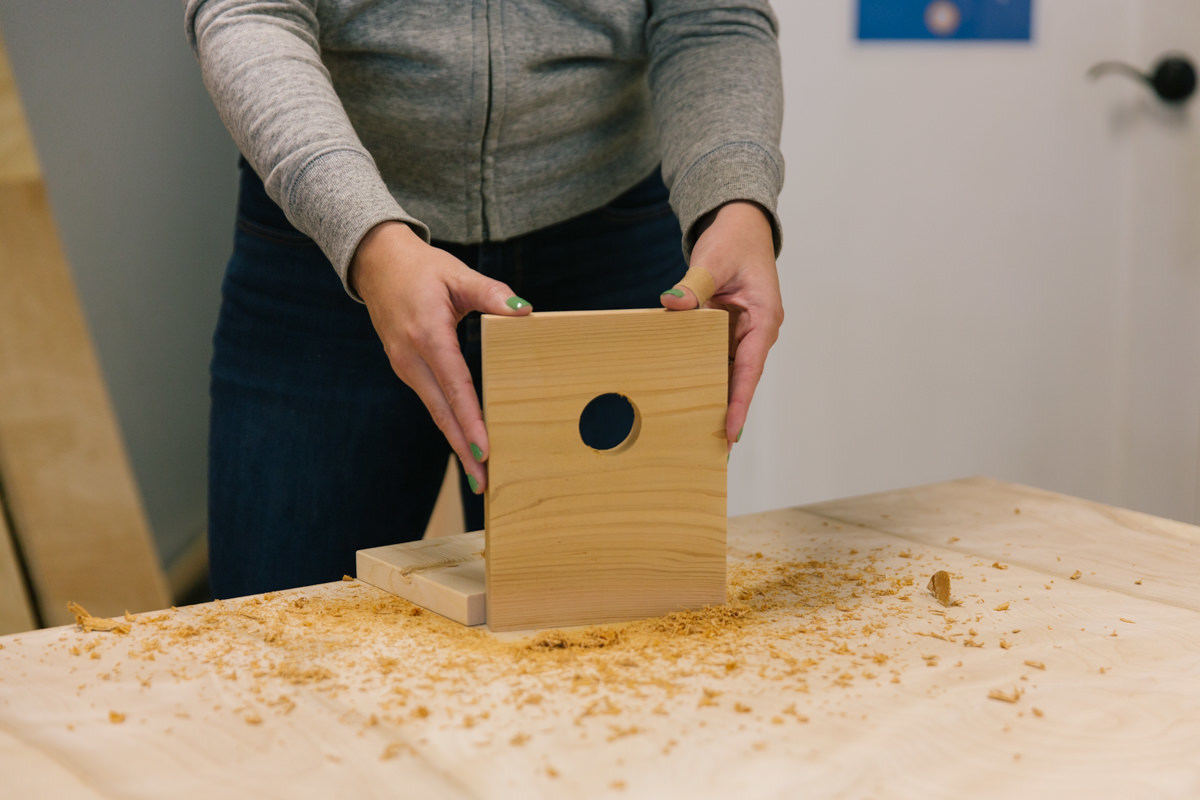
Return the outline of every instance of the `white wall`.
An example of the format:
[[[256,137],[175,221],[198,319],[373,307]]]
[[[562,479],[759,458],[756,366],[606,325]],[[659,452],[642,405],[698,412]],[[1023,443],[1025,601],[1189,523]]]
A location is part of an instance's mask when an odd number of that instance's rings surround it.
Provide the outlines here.
[[[1145,219],[1160,212],[1151,196],[1155,182],[1185,180],[1179,158],[1148,174],[1126,128],[1114,123],[1115,108],[1144,102],[1145,90],[1127,81],[1087,82],[1083,73],[1094,62],[1119,57],[1146,64],[1162,38],[1138,37],[1141,4],[1130,0],[1045,0],[1037,3],[1033,44],[856,44],[852,39],[855,2],[776,2],[784,44],[787,182],[781,205],[786,231],[781,263],[788,319],[731,470],[731,513],[983,473],[1181,517],[1194,515],[1200,393],[1184,392],[1169,419],[1158,416],[1172,373],[1152,364],[1137,374],[1129,350],[1165,292],[1144,298],[1152,307],[1135,313],[1128,274],[1131,257],[1145,253]],[[1200,41],[1200,27],[1168,17],[1163,25],[1183,44]],[[1135,421],[1126,389],[1133,378],[1154,395]],[[1184,116],[1170,125],[1179,149],[1195,139]],[[1167,313],[1200,315],[1200,300],[1178,297]],[[1170,439],[1168,463],[1152,443]],[[1140,217],[1130,212],[1134,191],[1143,207]],[[1180,211],[1173,211],[1168,228],[1180,231]],[[1177,373],[1195,372],[1195,362],[1177,364]],[[1195,277],[1196,260],[1177,262]]]

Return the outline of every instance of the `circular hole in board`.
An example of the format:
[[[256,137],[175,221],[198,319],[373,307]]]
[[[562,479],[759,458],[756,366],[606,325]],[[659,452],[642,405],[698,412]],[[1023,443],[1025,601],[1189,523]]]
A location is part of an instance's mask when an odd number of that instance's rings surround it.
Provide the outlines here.
[[[640,417],[634,404],[624,395],[617,393],[605,393],[594,398],[584,407],[579,420],[579,432],[583,443],[594,450],[607,453],[621,452],[631,446],[636,439],[640,428]]]

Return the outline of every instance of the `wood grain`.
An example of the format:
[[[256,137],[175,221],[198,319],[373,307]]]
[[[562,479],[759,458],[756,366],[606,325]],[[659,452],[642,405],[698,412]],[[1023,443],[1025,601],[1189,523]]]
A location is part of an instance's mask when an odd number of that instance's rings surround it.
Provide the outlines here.
[[[471,532],[362,550],[356,552],[356,576],[363,581],[469,627],[486,622],[485,569],[483,552],[485,544],[483,532]]]
[[[724,311],[706,310],[673,313],[662,310],[538,313],[523,318],[483,317],[483,395],[491,448],[486,504],[488,623],[496,631],[630,619],[723,602],[725,589],[727,317]],[[579,432],[580,414],[589,402],[606,392],[624,395],[636,409],[634,432],[626,442],[607,452],[585,446]]]

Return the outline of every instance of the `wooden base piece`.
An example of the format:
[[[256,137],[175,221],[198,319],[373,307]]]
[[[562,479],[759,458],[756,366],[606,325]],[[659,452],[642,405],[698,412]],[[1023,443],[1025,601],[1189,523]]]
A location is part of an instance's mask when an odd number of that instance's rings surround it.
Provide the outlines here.
[[[462,624],[472,626],[486,622],[484,532],[473,532],[431,539],[361,550],[356,553],[356,569],[358,579]]]

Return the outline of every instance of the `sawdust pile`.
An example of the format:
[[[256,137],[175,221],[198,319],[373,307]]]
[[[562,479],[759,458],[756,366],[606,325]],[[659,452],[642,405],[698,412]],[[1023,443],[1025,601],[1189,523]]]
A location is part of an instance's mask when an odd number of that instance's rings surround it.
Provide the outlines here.
[[[609,743],[655,731],[659,739],[685,735],[669,726],[676,711],[725,708],[749,725],[803,724],[819,711],[814,690],[898,691],[911,675],[924,679],[934,666],[952,670],[969,648],[1002,647],[990,608],[943,608],[922,588],[935,565],[888,545],[857,549],[849,535],[842,544],[827,544],[816,555],[803,542],[783,554],[739,553],[729,564],[728,603],[640,621],[517,635],[467,628],[355,580],[129,618],[127,634],[113,637],[86,612],[80,613],[78,640],[64,643],[105,681],[137,681],[149,693],[165,682],[195,681],[212,712],[263,726],[327,695],[355,709],[342,722],[376,733],[386,728],[407,742],[436,727],[464,732],[477,742],[536,747],[539,732],[560,728],[566,714],[583,740]],[[959,583],[959,598],[977,607],[985,601]],[[393,759],[408,751],[392,741],[381,757]],[[992,627],[982,633],[975,628],[982,620]]]

